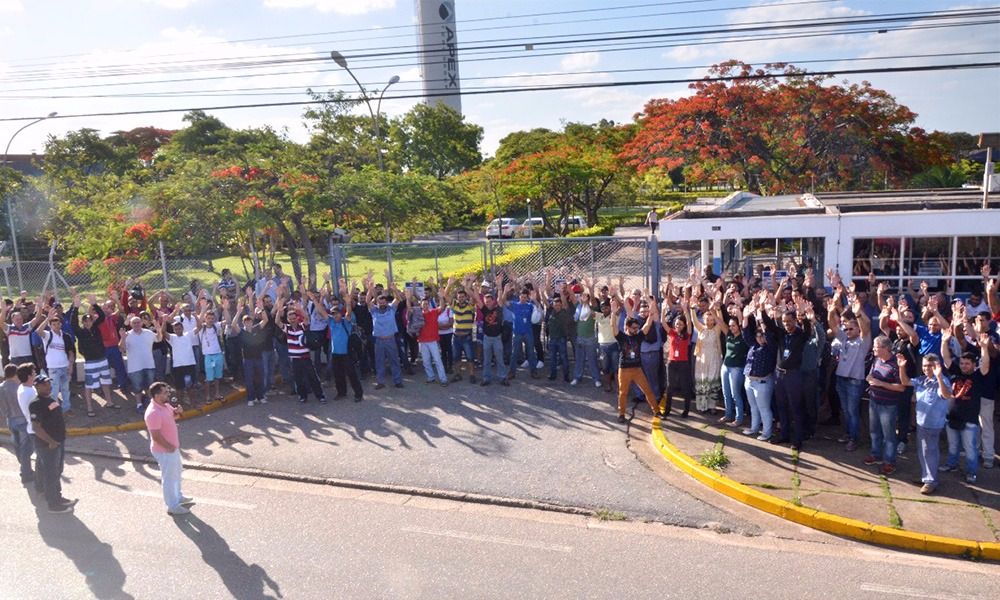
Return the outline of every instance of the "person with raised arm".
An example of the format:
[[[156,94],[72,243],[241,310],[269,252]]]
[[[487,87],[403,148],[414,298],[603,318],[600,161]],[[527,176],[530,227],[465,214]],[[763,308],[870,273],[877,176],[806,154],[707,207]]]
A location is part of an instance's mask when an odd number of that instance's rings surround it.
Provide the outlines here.
[[[619,317],[623,310],[622,302],[614,296],[611,301],[612,318],[611,325],[613,334],[619,346],[618,385],[618,419],[621,424],[626,422],[626,407],[630,388],[634,385],[640,389],[653,413],[661,419],[666,419],[666,413],[659,407],[659,399],[654,394],[642,369],[641,348],[645,335],[657,325],[653,312],[648,312],[644,323],[640,324],[639,319],[629,312],[626,317],[624,331],[618,327]]]

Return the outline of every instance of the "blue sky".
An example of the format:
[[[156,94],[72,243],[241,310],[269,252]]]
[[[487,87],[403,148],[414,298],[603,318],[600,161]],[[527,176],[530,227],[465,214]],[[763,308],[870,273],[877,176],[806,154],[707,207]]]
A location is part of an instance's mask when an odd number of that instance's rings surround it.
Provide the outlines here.
[[[349,57],[369,48],[390,49],[415,44],[413,0],[93,0],[0,0],[0,117],[158,109],[305,100],[305,88],[354,90],[351,80],[329,60],[274,68],[155,73],[149,70],[176,68],[177,61],[258,57],[337,50]],[[1000,25],[972,27],[933,28],[789,39],[759,39],[750,43],[663,40],[647,43],[662,47],[613,52],[607,45],[566,47],[557,57],[549,50],[516,48],[499,58],[494,52],[483,55],[460,54],[463,88],[698,77],[705,66],[734,57],[754,64],[854,58],[849,62],[800,63],[810,69],[997,61],[1000,56]],[[677,0],[660,2],[572,0],[526,1],[456,0],[460,45],[507,38],[527,43],[545,36],[688,26],[728,26],[738,23],[996,6],[1000,1],[955,3],[918,0]],[[463,109],[468,119],[485,127],[484,152],[491,155],[501,137],[512,131],[536,127],[559,128],[564,121],[630,120],[650,98],[677,98],[689,92],[684,84],[645,86],[463,97]],[[918,113],[917,125],[930,130],[1000,131],[1000,69],[862,76]],[[181,113],[57,119],[35,125],[17,137],[10,151],[20,153],[42,150],[46,136],[88,126],[104,133],[139,126],[182,127]],[[397,74],[402,79],[388,94],[382,110],[391,115],[403,113],[416,101],[391,97],[420,89],[415,57],[351,61],[359,78],[373,88]],[[300,117],[303,107],[271,107],[213,112],[232,127],[270,125],[301,141],[308,136]],[[980,55],[863,61],[858,58],[983,51]],[[128,77],[87,77],[89,68],[143,69]],[[0,122],[0,145],[23,123]],[[198,81],[150,83],[160,79],[207,78]],[[568,11],[573,13],[522,18],[518,15]],[[626,74],[601,71],[639,69]],[[99,94],[131,97],[86,97]]]

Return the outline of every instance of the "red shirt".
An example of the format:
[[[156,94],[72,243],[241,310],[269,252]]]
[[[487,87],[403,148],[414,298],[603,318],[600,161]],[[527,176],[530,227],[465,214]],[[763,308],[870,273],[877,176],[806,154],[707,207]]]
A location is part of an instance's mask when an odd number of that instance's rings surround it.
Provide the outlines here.
[[[668,361],[673,362],[687,362],[689,359],[690,341],[691,337],[687,336],[682,337],[673,329],[669,329],[667,333],[668,339]]]
[[[105,313],[106,317],[102,323],[98,327],[104,347],[109,348],[117,347],[120,340],[119,328],[121,327],[121,317]]]
[[[441,308],[434,308],[427,311],[423,312],[424,324],[417,337],[418,342],[438,342],[440,338],[439,331],[438,317],[441,311]]]

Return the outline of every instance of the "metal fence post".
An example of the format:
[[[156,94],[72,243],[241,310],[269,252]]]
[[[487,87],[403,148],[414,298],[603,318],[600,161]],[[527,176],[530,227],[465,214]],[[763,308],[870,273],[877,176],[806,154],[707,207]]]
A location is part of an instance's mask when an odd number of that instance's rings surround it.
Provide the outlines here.
[[[592,282],[595,281],[595,264],[596,260],[595,258],[594,241],[590,239],[590,278]]]
[[[339,289],[337,283],[341,275],[340,266],[335,246],[332,235],[328,237],[328,245],[330,266],[331,278],[331,285],[334,290]]]
[[[439,268],[438,245],[434,245],[434,254],[435,276],[435,281],[440,283],[441,279],[441,276]]]
[[[387,261],[387,278],[388,276],[387,286],[393,282],[393,273],[392,250],[392,245],[387,243],[386,247]]]
[[[651,293],[657,296],[659,295],[660,269],[660,263],[658,253],[658,243],[655,236],[651,236],[648,243],[647,254],[648,258],[647,261],[649,265],[649,282]]]
[[[164,290],[169,290],[168,274],[165,255],[164,244],[161,240],[158,244],[159,248],[160,260],[163,280]]]
[[[490,268],[491,280],[496,281],[496,268],[495,249],[494,242],[495,241],[491,240],[487,242],[489,246],[490,264]]]

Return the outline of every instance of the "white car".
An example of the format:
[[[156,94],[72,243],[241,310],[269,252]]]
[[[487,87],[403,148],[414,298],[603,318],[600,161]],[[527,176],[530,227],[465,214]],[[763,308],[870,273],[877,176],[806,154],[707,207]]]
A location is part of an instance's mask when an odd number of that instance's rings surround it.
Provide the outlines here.
[[[544,223],[542,217],[532,217],[524,220],[516,229],[514,233],[515,237],[521,237],[525,238],[532,237],[540,237],[543,231]]]
[[[517,224],[514,218],[495,218],[488,225],[485,232],[487,239],[505,239],[512,238]]]
[[[568,231],[574,231],[580,229],[584,229],[588,227],[588,225],[585,216],[572,216],[568,218],[568,227]],[[566,224],[567,220],[564,219],[560,221],[560,225],[563,226]]]

